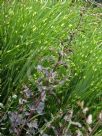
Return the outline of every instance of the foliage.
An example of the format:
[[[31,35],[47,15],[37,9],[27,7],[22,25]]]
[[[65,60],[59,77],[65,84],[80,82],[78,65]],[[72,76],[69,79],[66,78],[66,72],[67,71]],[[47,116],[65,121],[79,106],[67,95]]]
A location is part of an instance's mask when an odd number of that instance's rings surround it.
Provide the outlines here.
[[[24,135],[41,135],[45,136],[49,135],[64,136],[70,135],[73,136],[75,135],[80,136],[85,135],[89,136],[96,135],[94,136],[101,135],[102,113],[102,103],[101,105],[102,97],[102,69],[101,71],[102,63],[102,38],[101,33],[102,25],[101,21],[102,11],[100,7],[96,7],[83,1],[74,1],[70,0],[66,1],[44,1],[30,0],[28,1],[24,0],[20,1],[15,0],[11,1],[1,1],[1,19],[0,38],[2,47],[1,58],[1,76],[2,90],[0,96],[0,105],[1,109],[0,113],[1,133],[5,135],[15,135],[19,136]]]

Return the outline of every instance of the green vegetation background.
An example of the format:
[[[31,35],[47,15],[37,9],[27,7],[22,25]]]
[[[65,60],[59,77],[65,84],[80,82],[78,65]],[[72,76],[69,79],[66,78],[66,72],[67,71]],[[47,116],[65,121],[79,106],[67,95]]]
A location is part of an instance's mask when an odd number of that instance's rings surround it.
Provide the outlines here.
[[[40,65],[51,70],[58,57],[58,53],[63,47],[59,44],[63,41],[70,38],[70,34],[75,33],[72,40],[70,44],[65,42],[66,49],[71,49],[72,53],[64,58],[68,65],[68,69],[61,68],[56,70],[59,74],[59,80],[63,81],[62,80],[65,75],[68,79],[63,86],[63,84],[58,84],[55,90],[56,95],[61,99],[61,103],[62,109],[65,109],[68,104],[70,105],[75,104],[77,100],[84,100],[86,105],[90,107],[92,112],[93,116],[97,116],[97,115],[102,109],[102,8],[98,7],[95,7],[89,3],[80,0],[75,2],[69,0],[65,2],[56,2],[48,1],[50,2],[43,1],[43,2],[35,0],[25,0],[19,1],[15,0],[11,1],[4,1],[0,2],[0,42],[2,47],[1,56],[1,79],[2,87],[0,101],[7,106],[11,104],[8,104],[8,98],[15,94],[19,96],[19,92],[22,91],[21,86],[25,84],[35,91],[36,89],[36,81],[39,76],[41,76],[36,69],[38,65]],[[54,107],[54,100],[50,100],[51,98],[49,97],[50,102],[50,109],[52,113],[58,112],[59,108],[56,104]]]

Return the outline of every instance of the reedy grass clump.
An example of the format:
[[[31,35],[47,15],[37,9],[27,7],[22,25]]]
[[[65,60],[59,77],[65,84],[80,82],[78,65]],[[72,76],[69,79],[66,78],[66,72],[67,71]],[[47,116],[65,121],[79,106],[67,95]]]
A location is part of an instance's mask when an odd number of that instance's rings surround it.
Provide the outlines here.
[[[5,104],[5,110],[7,114],[15,111],[19,114],[19,103],[22,97],[22,86],[25,85],[29,86],[34,94],[34,98],[35,103],[42,99],[40,97],[43,92],[46,97],[44,100],[44,105],[43,109],[45,113],[38,118],[39,113],[33,113],[31,117],[33,116],[42,121],[36,134],[40,134],[42,130],[52,134],[53,135],[51,128],[49,130],[45,122],[53,122],[52,126],[56,128],[58,123],[58,129],[62,128],[61,129],[61,134],[67,130],[63,128],[63,124],[64,120],[61,121],[60,117],[62,118],[68,111],[66,110],[71,108],[71,113],[75,114],[74,113],[78,111],[78,106],[75,104],[84,100],[86,106],[90,107],[90,111],[95,118],[93,122],[97,122],[96,116],[99,114],[102,108],[101,102],[102,92],[101,93],[102,87],[102,69],[101,71],[102,63],[101,61],[102,57],[102,52],[101,47],[102,43],[101,32],[102,25],[101,12],[101,8],[86,7],[85,3],[80,2],[72,3],[71,1],[50,3],[52,2],[29,1],[15,1],[3,1],[1,5],[1,30],[2,56],[2,70],[1,68],[2,80],[1,78],[2,83],[1,102]],[[75,121],[79,121],[80,113],[79,113],[73,117]],[[75,129],[71,128],[71,134],[76,134]],[[29,112],[30,112],[26,105],[23,110]],[[16,102],[13,98],[12,94],[14,97],[15,93],[17,96]],[[87,131],[87,127],[81,130],[83,133]],[[57,113],[60,114],[60,110],[62,114],[57,119]],[[65,119],[65,128],[66,128],[68,122]],[[27,104],[32,103],[32,99],[28,102]],[[30,119],[29,115],[26,116]],[[16,111],[15,107],[18,108]],[[25,116],[22,117],[25,119]],[[98,128],[94,133],[99,129]],[[91,132],[88,133],[91,135]],[[86,117],[89,115],[85,115]],[[57,129],[54,130],[58,131]]]
[[[12,87],[16,85],[17,87],[18,82],[22,81],[26,76],[27,70],[30,66],[33,63],[36,67],[37,62],[44,54],[48,53],[48,48],[53,47],[58,48],[60,40],[67,36],[68,31],[69,31],[66,26],[71,25],[72,27],[72,19],[73,21],[73,27],[75,27],[74,20],[77,20],[78,15],[79,14],[75,13],[68,14],[68,12],[71,12],[67,5],[59,3],[52,7],[51,9],[50,5],[46,4],[41,5],[41,3],[35,1],[23,2],[12,1],[14,2],[3,2],[1,11],[2,13],[1,15],[3,23],[1,31],[2,48],[3,53],[2,54],[2,66],[3,68],[2,75],[5,79],[4,78],[3,84],[4,84],[2,88],[3,90],[2,92],[4,93],[6,89],[6,95],[9,89],[10,91]],[[69,22],[67,22],[67,18],[70,18],[71,15],[72,17]],[[6,79],[3,75],[7,75]],[[76,8],[76,6],[74,10],[73,8],[73,12]]]

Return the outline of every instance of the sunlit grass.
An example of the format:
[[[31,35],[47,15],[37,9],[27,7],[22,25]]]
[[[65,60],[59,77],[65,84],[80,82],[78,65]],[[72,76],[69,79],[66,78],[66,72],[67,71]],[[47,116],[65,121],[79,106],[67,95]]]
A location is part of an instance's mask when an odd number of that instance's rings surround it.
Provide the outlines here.
[[[72,104],[76,104],[77,100],[84,100],[86,105],[90,107],[92,112],[93,112],[94,116],[101,111],[102,107],[101,100],[102,102],[102,38],[102,9],[97,7],[89,6],[83,2],[78,1],[78,2],[73,3],[69,0],[65,2],[58,2],[30,0],[28,1],[24,0],[19,2],[15,0],[11,1],[1,1],[1,12],[0,19],[1,23],[0,34],[0,39],[2,47],[1,62],[1,76],[2,88],[0,101],[6,104],[11,97],[14,94],[18,94],[22,91],[22,87],[25,83],[32,88],[35,92],[37,78],[41,76],[36,70],[38,65],[41,65],[51,70],[56,62],[58,58],[58,52],[65,47],[61,47],[61,42],[67,39],[69,41],[65,42],[67,48],[72,50],[71,54],[68,52],[64,59],[67,63],[69,69],[60,68],[56,70],[59,74],[59,79],[61,79],[65,76],[69,77],[63,86],[60,82],[55,89],[56,96],[61,100],[60,108],[56,105],[56,101],[48,96],[48,109],[55,115],[59,108],[65,109]],[[75,33],[70,44],[68,42],[70,41],[70,35]],[[49,111],[46,112],[50,115]]]

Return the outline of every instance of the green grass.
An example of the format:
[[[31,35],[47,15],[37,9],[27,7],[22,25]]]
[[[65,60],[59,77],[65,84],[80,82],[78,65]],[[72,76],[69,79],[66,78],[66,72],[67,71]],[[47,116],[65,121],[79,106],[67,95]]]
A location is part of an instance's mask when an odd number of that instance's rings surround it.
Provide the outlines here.
[[[22,3],[14,1],[10,3],[4,2],[3,2],[1,6],[1,10],[2,14],[1,13],[2,24],[1,31],[2,49],[3,47],[2,54],[2,65],[3,69],[2,76],[3,77],[5,78],[3,82],[3,92],[7,91],[9,88],[10,92],[12,87],[12,83],[17,86],[18,82],[22,81],[26,76],[26,72],[28,68],[31,64],[32,62],[36,67],[37,62],[37,58],[39,58],[51,47],[56,47],[56,49],[59,45],[60,40],[61,40],[66,37],[67,37],[68,33],[71,29],[75,27],[75,22],[77,22],[79,14],[78,13],[79,11],[75,5],[72,12],[71,8],[67,4],[63,4],[63,5],[59,3],[55,5],[51,5],[45,4],[42,6],[40,2],[35,2],[31,1]],[[7,76],[6,79],[3,75]],[[69,21],[67,21],[68,19],[69,17]],[[64,11],[62,10],[65,9]]]
[[[65,76],[70,79],[63,85],[58,85],[55,90],[56,95],[61,99],[61,103],[62,109],[66,109],[67,105],[75,104],[77,100],[84,100],[87,106],[91,107],[91,110],[95,116],[101,111],[102,107],[102,33],[102,9],[97,7],[94,8],[92,5],[88,5],[85,2],[79,1],[73,3],[69,0],[65,2],[42,2],[34,0],[22,1],[12,0],[14,1],[2,1],[0,7],[1,12],[0,17],[0,39],[2,48],[1,55],[1,77],[2,87],[0,101],[6,104],[8,101],[9,97],[15,93],[19,95],[23,84],[26,84],[35,90],[36,86],[36,82],[35,82],[40,75],[38,73],[36,69],[37,65],[42,65],[51,69],[57,60],[58,56],[57,52],[61,49],[60,44],[62,40],[70,38],[70,33],[75,32],[73,39],[70,44],[66,43],[67,48],[71,48],[74,52],[72,54],[65,57],[65,60],[70,67],[66,70],[62,68],[58,69],[59,77],[60,80]],[[59,109],[52,98],[48,97],[51,113],[55,114]],[[49,61],[51,57],[52,61]]]

